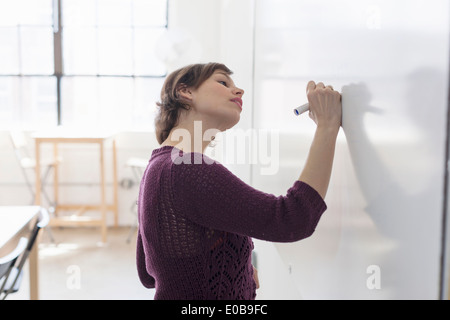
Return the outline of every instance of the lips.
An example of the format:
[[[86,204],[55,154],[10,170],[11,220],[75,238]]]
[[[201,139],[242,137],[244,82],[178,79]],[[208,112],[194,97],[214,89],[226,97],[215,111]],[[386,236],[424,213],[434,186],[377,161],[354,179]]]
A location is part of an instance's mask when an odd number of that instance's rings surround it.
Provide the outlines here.
[[[234,98],[229,101],[231,101],[235,103],[242,109],[243,103],[242,99],[238,98]]]

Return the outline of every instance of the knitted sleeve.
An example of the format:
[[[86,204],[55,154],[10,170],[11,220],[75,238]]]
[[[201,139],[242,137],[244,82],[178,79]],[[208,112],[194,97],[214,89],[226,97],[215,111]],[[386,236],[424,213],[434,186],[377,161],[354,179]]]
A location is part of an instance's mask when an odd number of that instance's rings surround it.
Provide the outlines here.
[[[325,203],[321,197],[312,187],[300,181],[296,181],[285,196],[277,196],[259,191],[248,185],[237,177],[222,165],[210,159],[199,159],[208,157],[194,154],[191,164],[179,163],[172,163],[172,189],[175,208],[189,219],[198,224],[211,228],[244,235],[263,240],[278,242],[293,242],[309,237],[314,231],[322,214],[327,208]]]
[[[147,288],[155,288],[155,279],[151,276],[149,275],[147,270],[146,269],[146,265],[147,265],[145,261],[146,257],[144,250],[141,233],[139,232],[138,231],[136,252],[137,266],[138,275],[143,285]]]

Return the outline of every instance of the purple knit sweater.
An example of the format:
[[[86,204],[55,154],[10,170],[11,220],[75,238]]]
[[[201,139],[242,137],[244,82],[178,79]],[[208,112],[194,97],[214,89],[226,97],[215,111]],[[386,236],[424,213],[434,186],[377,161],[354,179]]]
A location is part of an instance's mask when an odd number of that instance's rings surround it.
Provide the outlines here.
[[[326,206],[323,200],[315,190],[305,183],[298,181],[288,190],[286,196],[276,196],[259,191],[243,182],[222,165],[199,153],[185,153],[173,147],[165,146],[154,150],[141,182],[138,204],[139,227],[137,243],[137,267],[140,280],[146,288],[156,288],[155,299],[192,300],[211,299],[254,299],[256,295],[251,258],[253,243],[250,237],[275,242],[293,242],[311,236]]]

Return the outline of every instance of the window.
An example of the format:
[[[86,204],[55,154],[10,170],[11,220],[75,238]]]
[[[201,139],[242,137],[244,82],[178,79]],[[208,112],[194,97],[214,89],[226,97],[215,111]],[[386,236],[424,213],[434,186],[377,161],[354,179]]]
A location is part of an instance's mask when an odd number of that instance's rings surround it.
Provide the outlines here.
[[[55,125],[57,121],[56,81],[53,76],[54,72],[52,0],[30,0],[10,1],[0,0],[0,51],[0,126],[8,128],[12,125],[22,124],[28,128],[38,122],[42,125]]]
[[[0,117],[0,127],[21,126],[25,128],[36,128],[58,125],[109,127],[117,129],[152,129],[155,106],[166,72],[165,65],[157,58],[155,49],[167,26],[167,0],[0,0]]]

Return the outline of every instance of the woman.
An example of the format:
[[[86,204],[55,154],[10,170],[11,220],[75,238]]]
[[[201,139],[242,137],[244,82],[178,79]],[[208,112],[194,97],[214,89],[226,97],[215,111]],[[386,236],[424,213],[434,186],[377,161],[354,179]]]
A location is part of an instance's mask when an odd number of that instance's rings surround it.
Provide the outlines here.
[[[162,89],[158,115],[156,119],[156,135],[161,148],[154,150],[141,182],[138,204],[139,218],[139,229],[137,245],[137,264],[140,280],[146,288],[156,288],[155,299],[254,299],[256,295],[257,280],[256,271],[251,264],[252,237],[268,241],[291,242],[310,237],[327,205],[323,202],[330,178],[336,140],[341,122],[341,109],[340,94],[322,83],[308,82],[307,95],[310,105],[310,117],[318,124],[305,166],[299,178],[287,192],[286,196],[277,197],[254,189],[235,176],[222,165],[202,154],[212,139],[202,139],[208,131],[209,135],[232,128],[240,119],[244,91],[236,86],[230,77],[232,73],[224,64],[210,63],[193,65],[177,70],[168,76]],[[197,123],[201,123],[201,132],[196,128]]]

